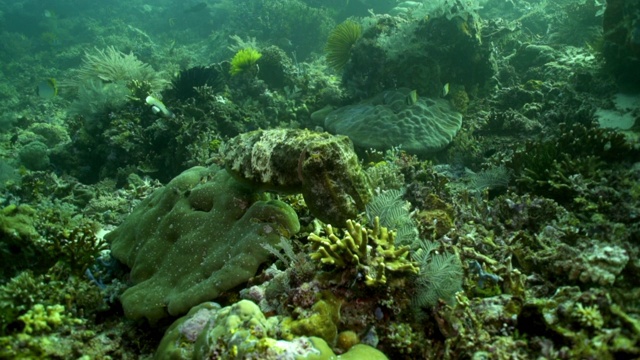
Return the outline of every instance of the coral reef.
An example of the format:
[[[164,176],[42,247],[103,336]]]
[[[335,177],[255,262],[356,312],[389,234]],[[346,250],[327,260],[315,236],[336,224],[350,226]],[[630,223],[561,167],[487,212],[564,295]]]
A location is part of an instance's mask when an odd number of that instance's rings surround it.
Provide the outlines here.
[[[177,320],[167,331],[155,355],[154,359],[202,359],[208,357],[224,358],[297,359],[317,359],[334,358],[340,360],[352,360],[366,358],[374,360],[383,360],[388,358],[375,349],[365,345],[356,345],[344,354],[337,356],[322,338],[301,336],[286,340],[278,339],[277,334],[280,325],[277,317],[266,318],[255,303],[247,300],[241,300],[233,305],[223,308],[215,303],[204,303],[195,307],[185,316]]]
[[[633,0],[494,1],[480,0],[270,0],[54,2],[3,1],[0,11],[0,241],[0,359],[34,359],[267,358],[289,358],[392,359],[630,359],[640,358],[640,169],[638,67],[640,48],[640,2]],[[171,327],[158,347],[167,325],[188,312]]]
[[[370,20],[370,25],[364,29],[361,39],[355,44],[351,52],[350,60],[344,68],[343,83],[352,94],[359,98],[371,97],[383,91],[402,87],[416,90],[420,96],[435,97],[440,96],[444,85],[448,83],[463,86],[467,89],[482,88],[495,72],[490,48],[481,38],[483,25],[479,20],[475,11],[465,11],[466,1],[452,1],[449,7],[452,13],[460,13],[460,15],[445,16],[441,13],[418,16],[418,12],[411,12],[407,17],[384,14],[377,15]],[[431,3],[421,2],[422,8],[428,7]]]

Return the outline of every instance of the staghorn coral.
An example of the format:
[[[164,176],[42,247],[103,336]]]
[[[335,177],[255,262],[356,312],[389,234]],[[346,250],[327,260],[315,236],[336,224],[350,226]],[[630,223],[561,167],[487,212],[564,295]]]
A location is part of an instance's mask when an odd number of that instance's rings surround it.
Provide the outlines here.
[[[65,307],[59,304],[47,306],[40,304],[35,304],[28,312],[18,318],[25,324],[23,331],[28,334],[33,333],[46,332],[51,331],[68,320],[65,314]]]
[[[325,264],[339,268],[356,267],[364,277],[365,284],[369,286],[379,286],[387,283],[387,271],[394,272],[405,272],[417,274],[419,270],[416,264],[408,259],[409,246],[395,247],[396,232],[380,226],[379,218],[375,217],[373,229],[368,229],[356,222],[347,220],[343,238],[339,238],[334,232],[333,228],[328,224],[325,228],[325,237],[313,233],[307,238],[314,243],[315,251],[310,254],[311,258]]]

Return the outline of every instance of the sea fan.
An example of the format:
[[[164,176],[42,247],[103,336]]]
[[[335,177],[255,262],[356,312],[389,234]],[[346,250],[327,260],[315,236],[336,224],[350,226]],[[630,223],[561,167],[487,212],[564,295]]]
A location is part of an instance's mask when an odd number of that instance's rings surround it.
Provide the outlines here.
[[[353,21],[348,20],[336,26],[329,36],[325,48],[327,61],[331,67],[337,70],[341,70],[345,66],[349,59],[352,47],[361,36],[362,32],[361,25]]]

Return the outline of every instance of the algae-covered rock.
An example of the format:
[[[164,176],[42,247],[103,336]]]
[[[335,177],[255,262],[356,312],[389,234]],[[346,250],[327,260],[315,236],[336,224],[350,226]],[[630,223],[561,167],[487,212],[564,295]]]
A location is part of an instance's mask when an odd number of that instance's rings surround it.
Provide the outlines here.
[[[417,154],[426,154],[436,152],[442,149],[450,143],[461,127],[462,121],[462,115],[454,110],[446,100],[440,99],[417,98],[409,89],[399,89],[386,91],[362,102],[337,109],[327,115],[324,124],[326,129],[333,133],[349,136],[356,146],[366,149],[372,148],[380,150],[385,150],[400,146],[405,151]]]
[[[111,244],[113,256],[132,268],[130,278],[134,285],[123,293],[121,299],[126,315],[131,318],[146,318],[152,323],[169,315],[181,315],[197,304],[217,298],[221,293],[245,282],[255,274],[260,264],[267,260],[269,253],[260,244],[276,244],[281,236],[288,237],[299,231],[299,223],[295,212],[287,205],[279,201],[267,201],[252,189],[237,182],[226,171],[215,168],[194,167],[182,173],[163,188],[156,191],[136,208],[121,226],[106,236]]]
[[[50,164],[50,160],[47,146],[43,143],[39,141],[32,141],[24,146],[20,149],[18,154],[22,165],[31,170],[46,170]]]
[[[361,168],[352,143],[347,137],[296,129],[275,129],[273,130],[258,130],[240,135],[228,141],[223,152],[226,168],[237,178],[263,190],[290,193],[302,193],[307,206],[314,216],[325,222],[338,226],[343,226],[347,219],[353,218],[363,210],[372,197],[372,193],[367,176]]]
[[[326,342],[319,338],[302,336],[287,340],[277,339],[279,321],[277,317],[266,318],[257,305],[249,300],[242,300],[234,304],[223,308],[219,304],[208,302],[194,307],[187,315],[175,321],[166,332],[155,355],[155,360],[220,359],[293,359],[297,360],[352,359],[385,360],[386,356],[374,348],[363,344],[356,345],[343,355],[336,356]]]

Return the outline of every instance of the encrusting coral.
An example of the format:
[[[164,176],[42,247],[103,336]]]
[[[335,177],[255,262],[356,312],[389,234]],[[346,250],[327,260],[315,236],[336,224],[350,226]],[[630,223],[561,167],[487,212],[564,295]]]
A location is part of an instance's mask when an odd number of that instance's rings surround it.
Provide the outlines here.
[[[384,285],[387,281],[386,272],[407,272],[416,274],[420,271],[418,266],[407,258],[410,248],[409,246],[395,247],[395,241],[396,233],[380,225],[379,217],[376,217],[372,229],[368,229],[360,224],[347,219],[343,238],[338,238],[330,224],[325,227],[326,236],[322,237],[313,233],[309,235],[309,240],[315,243],[316,249],[310,256],[315,260],[319,260],[324,264],[332,265],[337,268],[356,267],[364,277],[365,284],[371,286]]]

